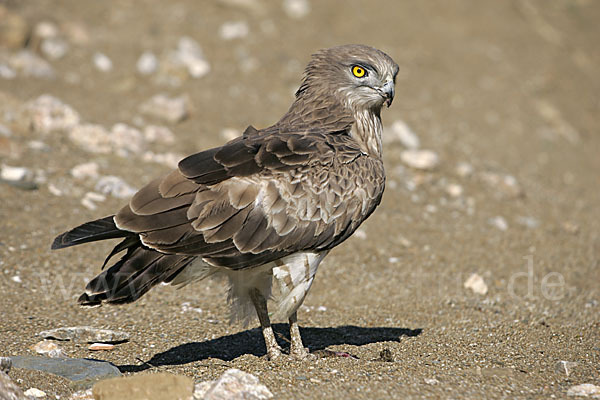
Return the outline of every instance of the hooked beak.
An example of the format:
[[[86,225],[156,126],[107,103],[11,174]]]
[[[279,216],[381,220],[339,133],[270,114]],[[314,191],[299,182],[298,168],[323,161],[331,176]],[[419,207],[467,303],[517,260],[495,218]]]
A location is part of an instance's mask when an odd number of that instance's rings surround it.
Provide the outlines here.
[[[386,100],[384,102],[387,106],[389,108],[394,98],[395,93],[395,89],[394,82],[390,80],[385,83],[381,89],[381,93]]]

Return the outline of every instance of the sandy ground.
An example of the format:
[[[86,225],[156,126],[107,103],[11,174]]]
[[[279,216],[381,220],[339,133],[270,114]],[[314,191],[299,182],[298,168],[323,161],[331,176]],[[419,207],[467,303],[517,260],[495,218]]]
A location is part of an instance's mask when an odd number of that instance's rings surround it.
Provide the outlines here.
[[[295,19],[286,14],[279,1],[142,2],[120,1],[41,0],[32,2],[9,1],[7,7],[33,25],[49,20],[61,27],[78,24],[89,40],[73,45],[62,59],[49,61],[57,73],[54,79],[27,78],[0,79],[1,123],[13,130],[10,139],[23,151],[0,155],[3,164],[44,170],[47,178],[38,190],[26,191],[6,185],[0,185],[0,355],[31,355],[38,331],[64,326],[85,325],[126,330],[133,338],[109,352],[91,353],[84,344],[60,343],[70,357],[94,357],[112,362],[125,373],[167,371],[200,380],[214,379],[230,366],[255,374],[279,398],[565,398],[569,387],[583,383],[600,384],[600,134],[600,24],[600,3],[591,0],[523,1],[311,2],[309,15]],[[93,210],[81,206],[81,195],[57,196],[49,192],[50,183],[83,187],[81,194],[94,189],[92,184],[75,180],[68,173],[77,163],[98,162],[102,175],[116,175],[137,188],[169,168],[137,158],[85,152],[60,132],[40,136],[6,117],[27,101],[48,92],[76,109],[83,120],[109,127],[118,122],[135,124],[139,104],[155,94],[188,95],[194,108],[189,119],[170,127],[178,141],[162,149],[185,154],[220,144],[223,128],[244,129],[249,123],[261,128],[277,120],[286,111],[310,54],[319,48],[351,42],[365,43],[385,50],[400,66],[395,103],[382,114],[386,127],[401,119],[420,137],[421,147],[437,152],[441,164],[432,171],[415,171],[401,164],[402,145],[392,140],[383,151],[389,180],[383,203],[360,232],[328,255],[299,316],[304,343],[313,351],[323,349],[349,352],[357,357],[281,363],[266,361],[261,332],[228,324],[223,282],[205,282],[184,288],[158,287],[132,306],[82,310],[75,303],[87,279],[95,275],[111,246],[109,242],[50,253],[52,237],[71,227],[114,212],[125,200],[110,197]],[[142,52],[172,48],[183,35],[199,42],[212,69],[208,75],[172,88],[136,74],[135,63]],[[66,396],[74,390],[66,379],[15,369],[10,374],[23,388],[36,387],[54,395]],[[240,39],[224,40],[218,33],[223,22],[245,21],[250,32]],[[481,276],[489,289],[484,296],[462,286],[473,272]],[[114,70],[104,73],[94,68],[91,57],[98,50],[111,58]],[[514,177],[517,187],[489,183],[489,175]],[[569,376],[554,369],[559,360],[578,363]],[[447,193],[449,185],[459,185],[464,191],[455,197]],[[380,352],[389,349],[394,362],[381,361]],[[47,149],[27,145],[33,140],[45,142]],[[202,311],[183,311],[183,302]],[[286,325],[277,325],[277,331],[286,336]]]

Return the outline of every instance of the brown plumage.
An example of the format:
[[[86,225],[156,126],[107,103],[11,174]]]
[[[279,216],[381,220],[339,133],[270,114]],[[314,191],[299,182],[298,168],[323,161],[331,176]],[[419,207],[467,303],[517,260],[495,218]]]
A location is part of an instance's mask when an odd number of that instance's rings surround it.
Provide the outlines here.
[[[266,306],[274,282],[279,292],[275,302],[275,318],[289,318],[292,338],[290,354],[299,357],[308,355],[300,339],[295,315],[311,285],[319,263],[330,250],[348,238],[379,204],[383,193],[385,176],[381,156],[381,109],[384,104],[390,105],[394,94],[394,81],[399,67],[384,53],[368,46],[348,45],[320,51],[312,57],[294,102],[287,113],[275,125],[258,130],[249,125],[243,135],[222,146],[189,156],[180,162],[177,170],[146,185],[115,215],[87,223],[57,237],[52,245],[53,249],[104,239],[122,238],[105,262],[118,253],[125,252],[122,258],[89,282],[78,302],[91,306],[106,303],[125,303],[134,301],[159,282],[181,285],[216,274],[229,277],[232,317],[246,320],[256,312],[263,328],[269,357],[274,358],[281,354],[272,332]]]

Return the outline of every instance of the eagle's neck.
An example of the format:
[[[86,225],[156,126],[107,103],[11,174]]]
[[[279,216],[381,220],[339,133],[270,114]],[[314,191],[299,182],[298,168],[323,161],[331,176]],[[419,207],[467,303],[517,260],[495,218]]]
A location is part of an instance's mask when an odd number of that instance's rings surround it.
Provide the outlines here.
[[[354,116],[355,122],[349,132],[352,137],[358,142],[365,152],[374,157],[381,158],[382,156],[382,133],[383,129],[379,110],[365,109],[361,110],[354,110]]]

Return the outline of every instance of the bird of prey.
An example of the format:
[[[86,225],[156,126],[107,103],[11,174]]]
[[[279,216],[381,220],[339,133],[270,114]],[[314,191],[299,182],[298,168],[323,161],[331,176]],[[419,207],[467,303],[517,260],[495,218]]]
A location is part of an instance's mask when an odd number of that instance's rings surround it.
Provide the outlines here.
[[[85,306],[97,306],[105,303],[120,304],[133,302],[158,283],[168,283],[180,286],[212,276],[226,276],[229,281],[229,298],[232,319],[246,321],[258,315],[269,359],[275,359],[282,354],[271,327],[270,318],[289,320],[291,342],[289,355],[295,358],[304,358],[309,354],[302,342],[297,321],[297,310],[307,295],[320,263],[330,250],[345,241],[378,206],[383,194],[385,177],[382,155],[382,124],[380,113],[383,105],[392,103],[398,66],[386,53],[365,45],[344,45],[319,51],[311,57],[292,105],[278,122],[264,129],[249,126],[242,135],[217,148],[206,150],[183,159],[176,170],[147,184],[117,214],[86,223],[58,236],[51,247],[55,249],[101,240],[121,238],[104,263],[102,272],[88,283],[78,302]],[[111,258],[123,251],[122,257],[109,267],[105,268]],[[266,301],[273,297],[274,312],[269,314]]]

